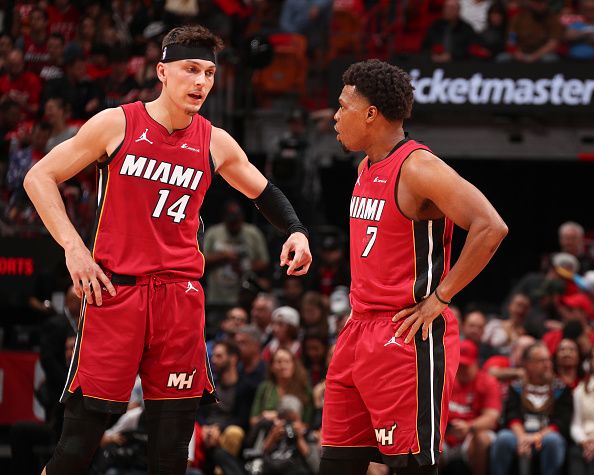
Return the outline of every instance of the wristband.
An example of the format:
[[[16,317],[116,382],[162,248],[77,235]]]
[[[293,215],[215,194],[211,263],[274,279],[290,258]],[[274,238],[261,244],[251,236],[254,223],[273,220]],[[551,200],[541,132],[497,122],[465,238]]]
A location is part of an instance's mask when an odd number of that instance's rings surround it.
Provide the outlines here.
[[[451,304],[451,300],[447,301],[441,298],[438,293],[437,288],[434,290],[434,294],[437,300],[441,303],[445,305],[447,305]]]

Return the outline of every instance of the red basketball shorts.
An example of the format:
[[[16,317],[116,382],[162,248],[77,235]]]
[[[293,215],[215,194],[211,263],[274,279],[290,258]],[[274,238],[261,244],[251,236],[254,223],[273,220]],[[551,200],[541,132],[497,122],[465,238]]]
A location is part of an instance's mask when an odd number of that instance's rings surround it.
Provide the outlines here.
[[[113,279],[117,294],[113,297],[104,289],[102,293],[103,306],[90,305],[83,299],[74,353],[62,399],[62,403],[80,387],[87,407],[93,410],[118,413],[125,412],[137,374],[141,377],[144,400],[181,400],[205,396],[211,399],[214,395],[214,387],[207,357],[204,336],[204,295],[201,285],[196,281],[178,281],[157,275],[141,277],[117,276],[131,279],[130,285],[117,285]]]
[[[448,405],[459,361],[459,337],[457,319],[448,309],[433,321],[429,338],[423,342],[420,329],[409,344],[403,343],[406,334],[396,339],[394,335],[401,322],[392,323],[393,313],[354,314],[339,336],[327,376],[323,412],[322,435],[323,457],[349,459],[360,457],[398,467],[407,466],[409,454],[413,454],[420,465],[437,464],[447,420]]]

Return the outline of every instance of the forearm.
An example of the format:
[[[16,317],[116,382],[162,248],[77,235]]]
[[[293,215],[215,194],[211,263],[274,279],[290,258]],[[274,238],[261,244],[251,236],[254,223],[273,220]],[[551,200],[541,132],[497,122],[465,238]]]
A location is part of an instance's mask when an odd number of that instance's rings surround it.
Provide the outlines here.
[[[260,195],[253,200],[255,205],[267,220],[280,231],[285,234],[289,235],[295,232],[301,232],[308,236],[307,230],[297,216],[293,207],[281,190],[269,182]]]
[[[495,222],[489,222],[473,223],[469,229],[465,244],[458,260],[451,270],[439,285],[439,294],[441,298],[449,301],[481,272],[493,256],[503,239],[507,233],[507,226],[500,220]]]
[[[498,415],[487,414],[483,414],[475,419],[469,423],[469,425],[472,431],[485,430],[494,430],[497,426],[497,421]]]
[[[510,427],[510,428],[515,435],[519,438],[525,435],[527,433],[526,432],[523,426],[520,422],[514,422]]]
[[[523,372],[520,368],[505,368],[493,367],[488,370],[489,374],[490,374],[500,381],[507,381],[512,380],[518,378],[522,376]]]
[[[35,167],[26,176],[23,185],[44,224],[57,243],[65,249],[78,244],[84,245],[80,236],[77,232],[67,215],[63,201],[61,197],[56,182],[50,177],[35,172]]]

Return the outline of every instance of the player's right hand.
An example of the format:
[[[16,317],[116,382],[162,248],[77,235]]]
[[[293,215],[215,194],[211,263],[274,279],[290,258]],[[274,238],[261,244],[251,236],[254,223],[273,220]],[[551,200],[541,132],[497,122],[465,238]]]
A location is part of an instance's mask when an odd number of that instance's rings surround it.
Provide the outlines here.
[[[111,282],[100,267],[93,259],[89,251],[82,242],[80,242],[65,250],[66,265],[72,278],[75,293],[79,298],[86,297],[87,303],[102,306],[102,301],[101,289],[103,285],[111,296],[116,296],[116,291]]]

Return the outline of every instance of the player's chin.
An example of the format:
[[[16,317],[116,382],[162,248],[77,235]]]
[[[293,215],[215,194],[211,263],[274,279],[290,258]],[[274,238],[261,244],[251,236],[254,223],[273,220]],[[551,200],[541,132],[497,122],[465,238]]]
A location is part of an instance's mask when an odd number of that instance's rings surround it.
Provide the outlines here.
[[[195,105],[186,105],[184,109],[184,111],[187,115],[192,116],[198,114],[202,104],[199,104]]]

